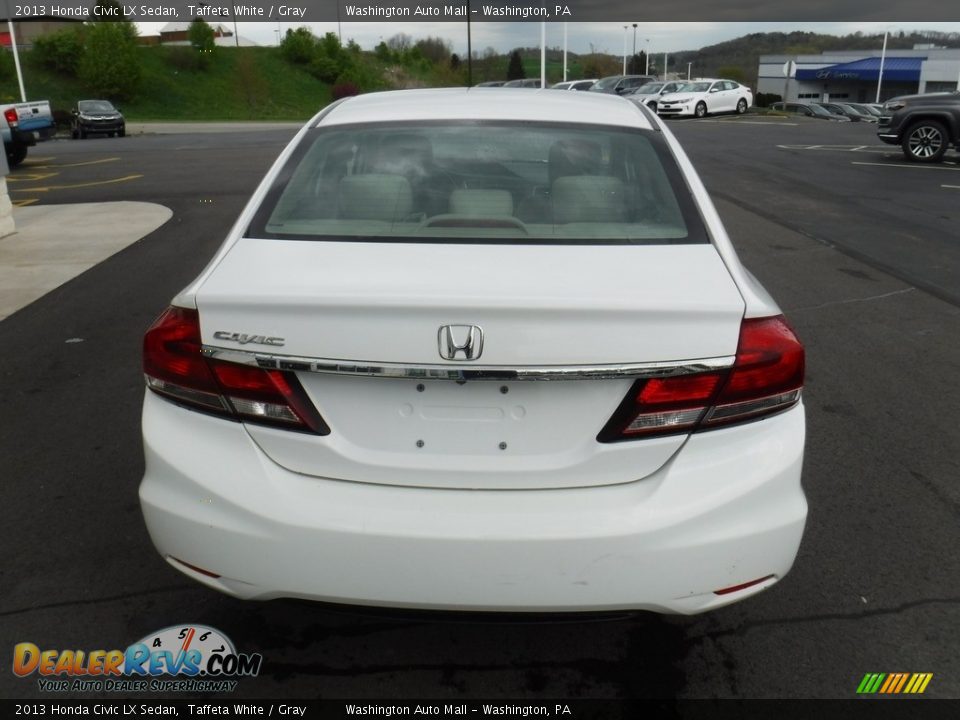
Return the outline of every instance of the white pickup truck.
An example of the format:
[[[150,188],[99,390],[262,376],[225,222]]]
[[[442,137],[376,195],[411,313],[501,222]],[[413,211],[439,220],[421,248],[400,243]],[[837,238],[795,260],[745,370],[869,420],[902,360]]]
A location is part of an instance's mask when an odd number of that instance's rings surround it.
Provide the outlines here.
[[[56,134],[56,127],[48,100],[13,104],[0,105],[0,129],[9,166],[13,168],[19,164],[26,158],[28,149],[39,141],[48,139]]]

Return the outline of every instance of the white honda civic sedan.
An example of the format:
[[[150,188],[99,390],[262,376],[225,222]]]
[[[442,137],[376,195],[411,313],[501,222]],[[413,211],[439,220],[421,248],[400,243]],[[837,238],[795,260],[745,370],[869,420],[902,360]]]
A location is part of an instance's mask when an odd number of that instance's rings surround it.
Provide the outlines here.
[[[685,83],[678,91],[661,96],[657,106],[658,114],[668,116],[693,116],[701,118],[709,114],[729,112],[744,114],[753,103],[753,95],[749,88],[731,80],[712,80],[708,79]]]
[[[159,553],[174,567],[205,585],[244,599],[292,597],[340,603],[416,608],[545,612],[637,609],[694,614],[749,597],[783,579],[795,560],[808,511],[800,480],[805,432],[803,401],[804,350],[773,300],[742,266],[697,173],[673,136],[656,115],[616,96],[493,89],[406,90],[365,95],[334,103],[310,120],[278,158],[203,273],[174,298],[145,335],[143,429],[146,463],[140,494],[146,525]]]

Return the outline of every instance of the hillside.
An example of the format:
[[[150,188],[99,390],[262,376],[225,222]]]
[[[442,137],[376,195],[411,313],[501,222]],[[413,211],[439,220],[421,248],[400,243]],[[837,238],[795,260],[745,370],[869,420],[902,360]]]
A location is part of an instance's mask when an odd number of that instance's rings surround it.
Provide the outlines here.
[[[212,55],[210,65],[205,70],[191,70],[178,67],[176,48],[162,47],[140,47],[142,75],[136,96],[119,104],[129,120],[306,120],[330,101],[330,88],[303,70],[286,63],[274,47],[222,48]],[[70,110],[77,100],[90,96],[77,79],[46,69],[26,52],[20,53],[28,99],[49,99],[54,110]],[[0,100],[11,102],[20,100],[16,78],[11,75],[0,82]]]

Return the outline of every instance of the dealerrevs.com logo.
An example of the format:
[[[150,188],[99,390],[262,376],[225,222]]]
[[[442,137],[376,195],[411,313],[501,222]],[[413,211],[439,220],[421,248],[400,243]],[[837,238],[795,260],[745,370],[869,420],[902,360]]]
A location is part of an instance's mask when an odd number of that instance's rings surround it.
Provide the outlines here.
[[[13,672],[18,676],[26,678],[36,674],[40,691],[51,692],[79,691],[114,692],[159,691],[172,692],[228,692],[236,689],[238,678],[258,676],[263,660],[262,655],[238,653],[229,637],[214,628],[201,625],[181,625],[169,627],[147,636],[123,650],[72,650],[42,649],[32,642],[21,642],[14,647]]]

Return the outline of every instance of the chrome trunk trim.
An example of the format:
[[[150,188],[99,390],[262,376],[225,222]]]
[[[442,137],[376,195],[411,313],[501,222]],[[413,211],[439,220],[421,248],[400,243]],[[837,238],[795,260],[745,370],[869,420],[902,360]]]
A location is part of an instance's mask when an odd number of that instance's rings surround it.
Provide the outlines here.
[[[571,366],[477,366],[367,362],[270,354],[209,346],[204,345],[203,352],[204,357],[268,369],[327,374],[405,379],[418,379],[462,381],[545,381],[667,377],[679,376],[728,368],[734,364],[735,356],[730,356],[680,361]]]

